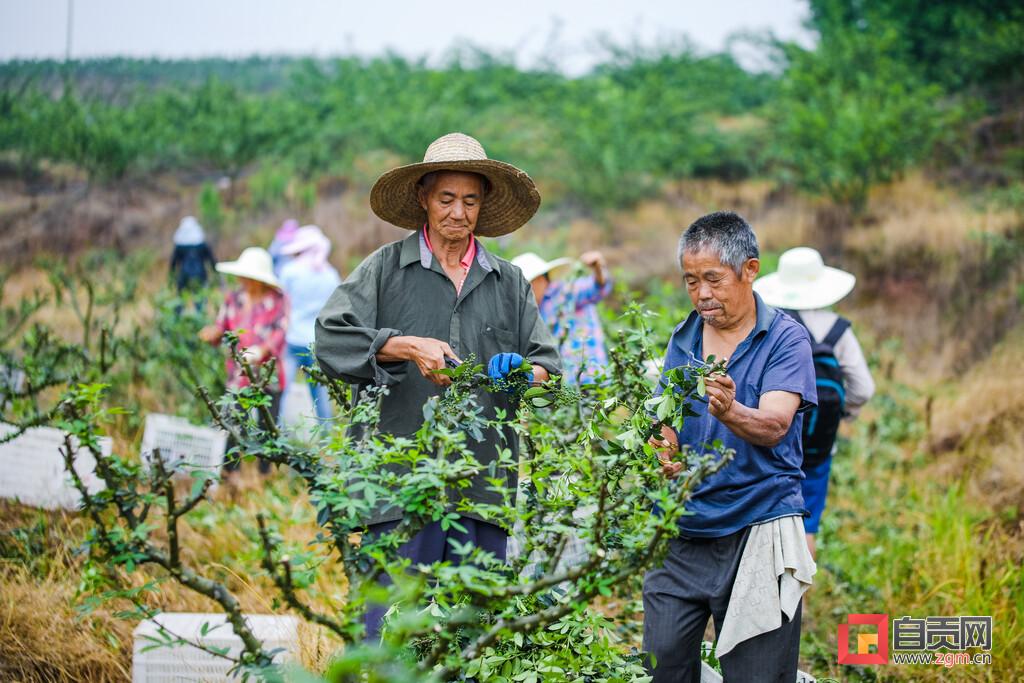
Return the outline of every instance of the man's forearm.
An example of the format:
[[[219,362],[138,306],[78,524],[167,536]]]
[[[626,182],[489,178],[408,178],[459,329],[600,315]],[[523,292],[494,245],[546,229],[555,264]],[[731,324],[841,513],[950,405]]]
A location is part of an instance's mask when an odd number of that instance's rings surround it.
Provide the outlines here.
[[[415,338],[408,336],[397,336],[389,338],[376,354],[376,358],[378,362],[389,363],[410,360],[411,356],[412,343]]]
[[[734,400],[727,413],[717,418],[735,434],[742,439],[754,445],[771,448],[781,442],[789,428],[789,424],[775,414],[766,411],[748,407]]]

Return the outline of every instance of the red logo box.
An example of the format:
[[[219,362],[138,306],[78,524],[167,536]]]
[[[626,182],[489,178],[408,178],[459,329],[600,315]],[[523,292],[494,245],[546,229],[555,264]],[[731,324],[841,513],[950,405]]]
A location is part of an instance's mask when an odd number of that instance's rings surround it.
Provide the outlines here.
[[[847,623],[839,624],[838,629],[838,664],[861,665],[888,664],[889,619],[887,614],[849,614]],[[849,625],[873,625],[877,627],[877,634],[859,634],[856,654],[849,652]],[[869,649],[870,645],[875,645],[878,650],[874,653],[870,653]]]

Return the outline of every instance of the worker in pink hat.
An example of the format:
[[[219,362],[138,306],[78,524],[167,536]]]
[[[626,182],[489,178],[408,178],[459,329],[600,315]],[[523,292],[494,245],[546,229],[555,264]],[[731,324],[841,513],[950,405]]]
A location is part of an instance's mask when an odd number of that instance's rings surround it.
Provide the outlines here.
[[[316,225],[308,225],[299,228],[289,242],[280,251],[288,260],[280,270],[280,281],[290,303],[289,318],[285,338],[286,346],[285,360],[286,380],[289,384],[295,378],[299,368],[313,367],[311,346],[314,342],[316,317],[341,281],[339,273],[327,260],[332,243]],[[316,416],[322,421],[331,418],[332,411],[326,386],[308,381]]]

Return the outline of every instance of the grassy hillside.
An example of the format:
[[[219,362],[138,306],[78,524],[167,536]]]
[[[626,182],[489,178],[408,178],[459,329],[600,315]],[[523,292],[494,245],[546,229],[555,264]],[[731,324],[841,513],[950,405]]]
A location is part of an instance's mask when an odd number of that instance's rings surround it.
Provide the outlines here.
[[[1024,128],[1021,124],[1024,12],[1018,3],[811,0],[812,24],[820,39],[812,50],[767,41],[762,45],[775,67],[768,73],[748,73],[728,54],[613,47],[593,72],[570,78],[554,69],[519,71],[508,60],[482,52],[460,53],[441,65],[400,58],[202,60],[176,63],[130,60],[0,64],[0,351],[12,351],[33,322],[47,322],[71,343],[90,347],[118,297],[127,301],[115,325],[122,332],[137,324],[158,355],[132,358],[114,377],[110,400],[130,409],[108,425],[118,453],[138,452],[143,416],[154,411],[201,417],[206,409],[187,386],[195,380],[216,386],[222,368],[219,352],[190,343],[202,320],[176,316],[165,276],[171,234],[183,214],[198,215],[219,258],[232,258],[248,245],[265,245],[285,217],[320,225],[335,245],[330,259],[345,274],[377,246],[406,234],[372,215],[367,191],[381,171],[418,159],[431,139],[455,129],[478,136],[490,155],[525,167],[540,187],[545,203],[530,226],[487,245],[503,256],[534,249],[548,258],[604,249],[619,281],[605,316],[616,338],[623,308],[636,301],[658,312],[655,341],[662,345],[688,306],[674,259],[678,234],[696,217],[712,210],[737,209],[756,227],[768,273],[786,248],[809,244],[858,277],[857,289],[838,308],[853,321],[880,388],[858,421],[844,428],[819,544],[819,574],[806,602],[801,668],[842,681],[1002,681],[1020,678],[1016,653],[1024,649],[1024,392]],[[88,560],[88,522],[77,514],[46,513],[3,502],[0,506],[0,677],[29,682],[127,680],[135,614],[124,600],[100,602],[111,578],[133,587],[146,605],[171,610],[212,610],[212,606],[158,572],[102,566]],[[189,560],[232,589],[247,611],[284,611],[258,559],[257,510],[279,523],[296,551],[318,531],[314,507],[296,478],[279,471],[265,484],[248,471],[241,481],[221,488],[183,530]],[[903,616],[992,615],[995,623],[992,666],[836,666],[836,627],[851,612]],[[345,601],[345,578],[336,563],[326,563],[305,595],[328,612]],[[321,671],[337,642],[310,628],[302,633],[304,665]],[[622,648],[636,644],[640,618],[629,599],[599,606],[622,617]],[[19,309],[56,285],[65,295],[19,322]],[[91,309],[83,276],[102,294]],[[91,340],[80,333],[86,318],[94,327]]]
[[[840,310],[854,320],[880,389],[860,420],[845,431],[819,546],[820,573],[808,599],[801,660],[805,669],[842,680],[1005,680],[1017,670],[1010,654],[1023,644],[1024,546],[1024,482],[1019,478],[1022,426],[1019,400],[1024,339],[1021,323],[1021,260],[1004,258],[1021,247],[1021,216],[1011,204],[968,198],[916,176],[872,195],[873,212],[850,228],[840,261],[859,274],[858,289]],[[76,553],[84,525],[73,515],[53,515],[5,505],[0,515],[1,593],[8,608],[3,624],[4,656],[24,680],[121,680],[130,662],[130,623],[118,619],[109,608],[80,618],[75,609],[89,600],[90,573],[97,571]],[[670,254],[680,229],[701,212],[733,206],[748,215],[759,232],[769,270],[781,250],[798,243],[818,243],[816,202],[792,196],[780,200],[768,184],[700,181],[675,184],[660,198],[612,215],[613,230],[581,216],[562,224],[529,228],[491,245],[507,255],[529,246],[552,256],[595,247],[605,248],[621,281],[612,306],[640,298],[662,314],[658,333],[665,337],[687,306]],[[836,626],[851,611],[913,616],[982,614],[995,616],[994,664],[983,669],[910,666],[836,668]],[[313,510],[286,476],[278,475],[268,490],[251,483],[217,493],[217,506],[188,532],[190,553],[242,596],[248,610],[275,611],[267,581],[253,566],[255,535],[243,522],[256,507],[286,521],[297,539],[314,532]],[[206,609],[200,600],[167,584],[146,599],[168,610]],[[235,247],[268,238],[273,219],[249,213],[231,238]],[[124,395],[138,411],[175,411],[166,394],[136,385]],[[24,268],[5,286],[5,303],[12,303],[47,281],[42,271]],[[146,321],[161,286],[160,277],[141,281],[132,317]],[[312,593],[322,605],[335,605],[343,593],[343,579],[327,572]],[[118,448],[132,453],[141,438],[138,418],[121,420],[114,428]],[[367,250],[391,237],[369,227],[358,238],[335,228],[331,235]],[[305,657],[311,666],[332,649],[322,634],[310,633]],[[72,329],[74,318],[65,306],[37,314]],[[357,251],[335,253],[335,264],[347,269]],[[51,642],[64,642],[75,657],[54,656]],[[339,204],[356,207],[360,199],[343,191]],[[140,257],[159,273],[157,252]],[[129,579],[139,586],[145,579],[141,572]],[[40,620],[41,609],[57,616]]]

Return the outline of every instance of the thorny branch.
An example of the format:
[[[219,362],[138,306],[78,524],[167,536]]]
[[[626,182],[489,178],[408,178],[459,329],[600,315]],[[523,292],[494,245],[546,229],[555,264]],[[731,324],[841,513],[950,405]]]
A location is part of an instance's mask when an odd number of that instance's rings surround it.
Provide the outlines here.
[[[168,500],[168,534],[175,539],[169,552],[165,552],[149,541],[147,534],[139,533],[141,523],[133,504],[134,494],[128,496],[123,489],[124,483],[93,443],[86,442],[86,446],[92,454],[96,463],[96,471],[106,486],[107,492],[99,495],[109,495],[117,515],[125,524],[130,532],[126,545],[137,557],[137,564],[153,564],[162,568],[184,586],[215,601],[223,610],[235,633],[243,642],[244,658],[259,666],[269,666],[273,662],[246,622],[239,602],[223,584],[202,576],[182,563],[177,548],[176,524],[182,510],[174,505],[173,486],[168,489],[170,476],[162,466],[158,464],[153,480],[154,488],[163,488]],[[109,557],[116,557],[124,551],[115,542],[109,526],[103,518],[102,510],[107,506],[91,494],[74,467],[75,448],[71,436],[67,435],[63,454],[66,468],[83,501],[83,508],[100,530],[99,541]],[[71,418],[85,418],[68,402],[64,402],[65,409]]]
[[[342,623],[316,611],[300,600],[296,592],[291,572],[291,563],[287,557],[282,558],[277,564],[273,563],[275,545],[267,528],[264,514],[258,514],[257,519],[262,549],[261,564],[280,591],[287,604],[301,614],[306,620],[328,628],[345,642],[350,642],[351,639]]]

